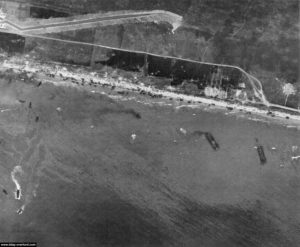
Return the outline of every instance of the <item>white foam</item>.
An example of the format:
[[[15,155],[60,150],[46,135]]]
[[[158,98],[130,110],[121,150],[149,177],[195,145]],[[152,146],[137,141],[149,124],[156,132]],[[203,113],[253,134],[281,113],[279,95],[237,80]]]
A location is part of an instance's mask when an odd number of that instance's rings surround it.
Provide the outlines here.
[[[18,181],[15,176],[17,172],[18,173],[21,173],[22,175],[23,171],[21,166],[15,166],[12,172],[11,173],[11,177],[16,186],[16,189],[14,193],[15,193],[15,198],[16,200],[20,200],[22,195],[22,192],[21,187]],[[19,195],[18,193],[19,190]]]

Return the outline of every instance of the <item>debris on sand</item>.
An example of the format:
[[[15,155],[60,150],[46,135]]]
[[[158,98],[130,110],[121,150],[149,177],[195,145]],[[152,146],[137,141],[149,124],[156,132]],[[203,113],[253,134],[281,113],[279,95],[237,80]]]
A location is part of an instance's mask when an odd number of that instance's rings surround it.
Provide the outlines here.
[[[61,112],[62,111],[61,107],[58,107],[55,109],[59,112]]]
[[[273,150],[277,150],[277,148],[275,147],[270,148]]]
[[[187,134],[187,130],[183,129],[185,128],[180,128],[180,132],[185,135]]]
[[[256,145],[257,143],[256,147],[259,157],[260,161],[262,165],[266,163],[267,161],[264,150],[263,146],[259,143],[258,139],[256,137],[255,141],[256,139]]]
[[[204,134],[207,140],[213,149],[216,151],[219,149],[219,145],[216,141],[213,135],[209,132],[205,132]]]
[[[24,100],[19,99],[18,101],[23,104],[24,103],[26,103],[26,101]]]

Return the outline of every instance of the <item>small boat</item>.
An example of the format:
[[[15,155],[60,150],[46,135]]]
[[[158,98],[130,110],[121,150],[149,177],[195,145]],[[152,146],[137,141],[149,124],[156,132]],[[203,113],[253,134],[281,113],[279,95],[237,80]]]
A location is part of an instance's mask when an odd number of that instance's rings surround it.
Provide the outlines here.
[[[210,144],[212,148],[216,151],[219,149],[219,145],[216,141],[214,137],[211,133],[207,132],[206,131],[205,136],[207,140]]]
[[[16,199],[18,199],[19,201],[20,197],[20,190],[18,188],[16,191]]]
[[[267,161],[264,150],[263,146],[259,143],[258,139],[256,137],[256,142],[257,146],[256,147],[259,157],[261,164],[263,165],[267,163]]]

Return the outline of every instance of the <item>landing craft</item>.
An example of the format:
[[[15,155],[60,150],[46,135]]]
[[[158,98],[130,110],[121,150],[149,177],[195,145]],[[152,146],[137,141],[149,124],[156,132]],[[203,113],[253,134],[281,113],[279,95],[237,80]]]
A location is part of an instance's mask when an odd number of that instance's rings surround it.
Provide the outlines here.
[[[20,190],[18,188],[16,191],[16,199],[18,199],[19,201],[20,197]]]
[[[216,151],[219,149],[219,145],[216,141],[212,134],[208,132],[207,133],[206,131],[205,136],[207,140],[210,144],[212,148]]]
[[[265,155],[263,146],[261,144],[260,145],[258,140],[256,137],[257,148],[256,146],[257,150],[261,164],[263,165],[266,164],[267,160]]]

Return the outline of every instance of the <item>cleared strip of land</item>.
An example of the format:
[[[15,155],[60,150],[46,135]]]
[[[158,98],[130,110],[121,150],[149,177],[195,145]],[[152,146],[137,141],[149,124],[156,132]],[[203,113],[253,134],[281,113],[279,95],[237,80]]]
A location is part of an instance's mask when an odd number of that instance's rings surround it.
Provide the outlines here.
[[[98,25],[111,25],[122,24],[130,22],[165,22],[170,23],[174,27],[178,27],[181,23],[182,17],[171,12],[158,10],[153,11],[129,12],[110,12],[103,14],[94,14],[80,15],[75,17],[61,18],[57,18],[42,20],[28,20],[21,23],[17,20],[8,18],[2,21],[9,27],[7,28],[11,27],[19,32],[24,33],[37,34],[58,32],[65,31],[77,30],[81,29],[94,27]]]

